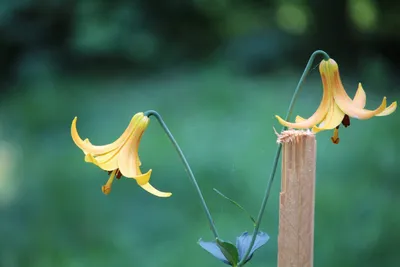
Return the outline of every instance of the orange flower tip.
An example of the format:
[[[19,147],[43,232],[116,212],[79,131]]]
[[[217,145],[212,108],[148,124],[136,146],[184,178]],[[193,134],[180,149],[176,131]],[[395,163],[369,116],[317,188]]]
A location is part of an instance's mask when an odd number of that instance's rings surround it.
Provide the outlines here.
[[[102,188],[102,192],[106,195],[108,195],[111,191],[111,187],[106,185],[103,185]]]
[[[334,145],[335,144],[339,144],[340,138],[331,137],[331,139]]]

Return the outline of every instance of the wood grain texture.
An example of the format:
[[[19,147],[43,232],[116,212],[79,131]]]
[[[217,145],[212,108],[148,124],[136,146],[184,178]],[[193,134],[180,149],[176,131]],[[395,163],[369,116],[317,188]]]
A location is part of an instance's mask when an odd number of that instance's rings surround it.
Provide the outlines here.
[[[282,164],[282,172],[279,215],[278,254],[278,267],[313,267],[314,229],[315,186],[316,154],[316,142],[315,137],[311,132],[289,130],[282,133],[278,139],[283,145]]]

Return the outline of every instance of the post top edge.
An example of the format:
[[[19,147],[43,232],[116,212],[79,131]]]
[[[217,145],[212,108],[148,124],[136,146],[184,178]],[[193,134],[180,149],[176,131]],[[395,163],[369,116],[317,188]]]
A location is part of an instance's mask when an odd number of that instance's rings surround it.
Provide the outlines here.
[[[314,139],[315,139],[315,134],[313,133],[309,130],[298,130],[291,129],[281,132],[280,134],[276,133],[277,135],[277,143],[281,144],[282,143],[300,142],[300,139],[310,137]]]

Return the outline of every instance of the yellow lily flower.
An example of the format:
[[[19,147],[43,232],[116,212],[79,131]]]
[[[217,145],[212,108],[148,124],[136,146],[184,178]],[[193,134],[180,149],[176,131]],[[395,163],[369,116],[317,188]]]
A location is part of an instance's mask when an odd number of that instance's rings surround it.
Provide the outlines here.
[[[325,130],[334,129],[334,133],[331,139],[334,144],[338,144],[340,139],[338,132],[341,123],[346,127],[350,125],[350,117],[362,120],[369,119],[375,116],[385,116],[389,115],[395,111],[397,107],[397,102],[393,102],[389,107],[386,107],[386,97],[384,97],[380,106],[374,110],[370,110],[364,109],[366,102],[366,94],[362,87],[361,83],[359,83],[357,91],[353,99],[350,98],[346,92],[343,86],[340,78],[338,64],[332,59],[322,61],[319,66],[319,70],[321,75],[323,86],[323,94],[321,102],[315,113],[307,119],[297,116],[294,123],[287,122],[280,117],[276,116],[280,124],[290,128],[299,129],[303,129],[312,128],[312,132],[316,133]]]
[[[74,142],[84,153],[86,162],[92,163],[104,170],[109,172],[110,176],[106,184],[102,188],[103,193],[107,195],[110,193],[112,183],[115,178],[119,179],[122,175],[126,177],[135,179],[139,186],[140,186],[149,193],[159,197],[167,197],[171,196],[171,193],[158,191],[149,182],[152,170],[151,169],[143,175],[140,169],[141,164],[138,153],[138,150],[141,138],[149,123],[149,118],[142,113],[137,113],[132,118],[128,126],[121,136],[114,142],[108,145],[98,146],[92,145],[89,139],[82,140],[79,135],[76,126],[77,118],[76,116],[72,122],[71,129],[71,135]]]

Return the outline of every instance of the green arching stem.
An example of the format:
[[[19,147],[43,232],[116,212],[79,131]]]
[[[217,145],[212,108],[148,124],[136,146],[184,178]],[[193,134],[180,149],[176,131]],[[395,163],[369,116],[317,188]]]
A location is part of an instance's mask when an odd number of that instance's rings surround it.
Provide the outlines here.
[[[172,134],[159,113],[153,110],[149,110],[149,111],[144,112],[145,116],[150,117],[150,116],[154,116],[158,121],[167,135],[170,140],[172,144],[175,148],[184,165],[187,172],[194,185],[199,196],[203,207],[209,222],[210,228],[213,233],[213,234],[216,239],[219,237],[210,212],[205,201],[201,191],[194,175],[187,160],[186,159],[180,147],[176,141]]]
[[[279,143],[276,151],[274,160],[272,166],[272,170],[270,175],[265,193],[257,219],[257,223],[254,228],[252,239],[248,248],[244,256],[239,263],[238,266],[243,266],[245,261],[249,255],[252,248],[255,242],[261,222],[270,193],[274,179],[279,159],[281,151],[282,145]],[[312,66],[313,61],[317,55],[322,55],[324,58],[324,60],[329,60],[329,55],[325,52],[321,50],[317,50],[312,54],[298,83],[291,100],[285,119],[287,121],[289,121],[293,111],[294,106],[300,91],[301,86],[305,79]],[[285,131],[287,127],[283,127],[281,131]]]

